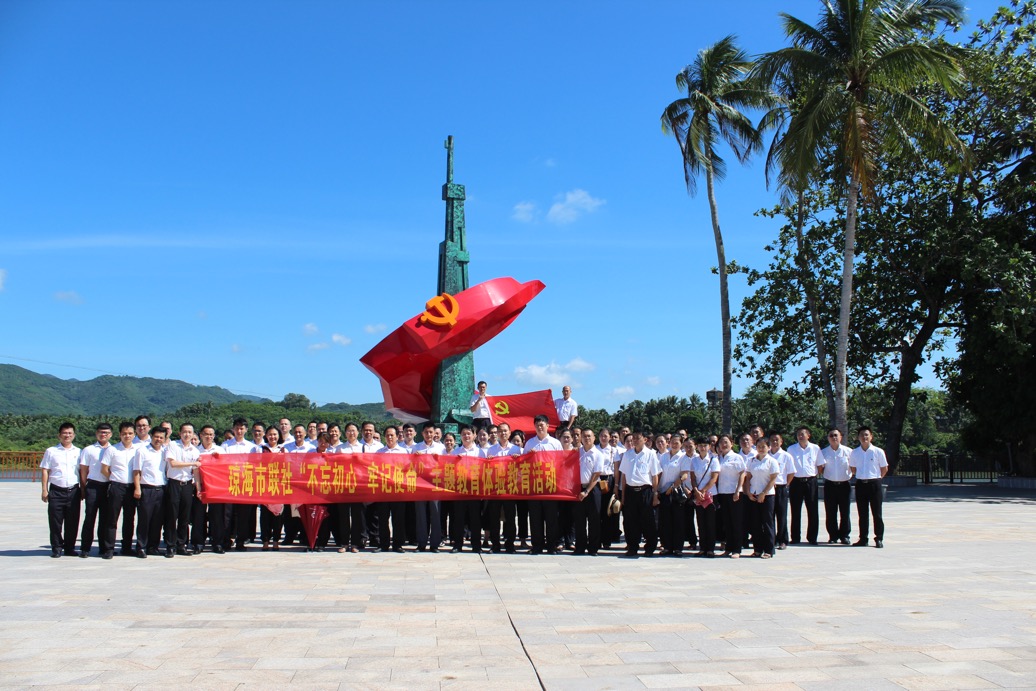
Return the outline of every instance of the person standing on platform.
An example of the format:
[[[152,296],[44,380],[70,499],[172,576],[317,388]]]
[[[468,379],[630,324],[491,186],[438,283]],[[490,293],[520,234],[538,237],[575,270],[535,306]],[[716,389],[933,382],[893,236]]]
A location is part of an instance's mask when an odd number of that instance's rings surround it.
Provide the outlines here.
[[[159,427],[151,430],[151,442],[144,446],[138,446],[132,462],[134,485],[134,495],[137,500],[137,542],[136,557],[141,558],[159,554],[158,545],[162,522],[162,509],[166,483],[166,454],[165,450],[166,434],[163,428]],[[173,548],[168,545],[164,556],[171,559],[174,555]]]
[[[849,546],[851,533],[850,504],[850,481],[852,474],[849,463],[850,449],[841,444],[841,432],[837,429],[830,429],[827,435],[829,445],[822,450],[818,463],[818,474],[824,479],[824,499],[826,528],[829,536],[829,544],[840,543]]]
[[[405,503],[401,501],[394,501],[382,500],[377,503],[380,530],[379,535],[380,541],[376,552],[386,552],[391,551],[403,554],[403,549],[405,534]],[[384,455],[409,455],[408,450],[399,444],[398,428],[390,425],[383,430],[383,438],[386,444],[376,453]]]
[[[802,426],[795,431],[797,442],[788,449],[794,461],[794,477],[789,488],[789,496],[791,512],[790,544],[799,544],[801,539],[801,515],[803,503],[805,505],[807,516],[806,538],[809,544],[816,545],[818,541],[819,524],[817,468],[820,456],[820,447],[810,441],[811,433],[808,427]]]
[[[51,552],[51,557],[76,556],[75,543],[79,525],[82,496],[80,484],[79,460],[81,450],[72,444],[75,438],[75,426],[70,422],[64,422],[59,427],[58,433],[59,443],[47,449],[40,464],[42,489],[41,500],[47,504]]]
[[[598,448],[604,457],[604,466],[600,479],[602,483],[601,488],[600,506],[601,522],[600,532],[601,548],[610,549],[613,542],[618,542],[620,538],[619,522],[620,518],[618,512],[613,516],[608,515],[607,509],[615,492],[619,461],[622,452],[617,445],[612,445],[612,434],[608,428],[601,428]]]
[[[486,397],[487,386],[487,382],[483,381],[479,381],[477,385],[477,390],[473,395],[470,402],[469,409],[473,415],[472,426],[476,433],[481,430],[487,428],[493,423],[492,416],[492,412]]]
[[[678,503],[676,493],[677,485],[681,486],[689,476],[689,462],[683,451],[683,437],[676,433],[668,441],[668,449],[660,455],[659,460],[661,471],[658,483],[660,502],[658,513],[659,533],[663,549],[662,556],[682,556],[685,539],[685,525],[686,519],[684,506]]]
[[[180,439],[166,445],[166,469],[167,483],[164,500],[165,514],[165,540],[167,548],[173,548],[176,554],[186,556],[192,555],[194,551],[189,548],[190,528],[193,501],[195,496],[194,469],[199,466],[199,451],[193,443],[194,437],[194,426],[189,423],[183,423],[180,428]]]
[[[486,513],[488,520],[483,522],[488,526],[491,550],[496,554],[502,550],[509,554],[515,553],[517,503],[513,498],[503,500],[488,500]],[[497,428],[498,442],[491,446],[487,453],[487,457],[508,457],[508,463],[513,462],[513,457],[520,455],[522,451],[521,447],[510,442],[510,426],[506,423],[501,423]],[[502,519],[503,547],[500,542],[501,528]]]
[[[121,554],[125,556],[134,556],[133,546],[136,506],[133,484],[132,463],[137,448],[134,444],[134,424],[130,422],[122,422],[119,430],[120,442],[108,450],[101,459],[101,472],[109,482],[108,491],[108,523],[105,527],[104,540],[99,540],[102,551],[101,557],[108,560],[113,557],[120,513],[123,521],[122,531]]]
[[[559,421],[556,433],[560,433],[560,429],[571,428],[575,423],[578,416],[578,405],[576,401],[571,398],[571,388],[565,385],[562,390],[562,398],[556,399],[554,402]]]
[[[79,461],[80,487],[84,489],[84,510],[79,557],[87,558],[92,547],[95,530],[98,543],[99,555],[104,556],[106,542],[105,537],[110,519],[108,513],[108,496],[109,481],[103,473],[102,457],[113,450],[109,443],[112,435],[112,426],[105,422],[97,425],[95,432],[97,442],[84,448],[80,454]]]
[[[247,550],[247,543],[253,539],[255,534],[255,520],[257,505],[253,504],[233,504],[232,508],[234,524],[236,535],[236,551],[243,551]],[[235,438],[222,443],[223,453],[230,454],[247,454],[259,452],[259,448],[253,443],[245,438],[248,428],[248,422],[243,418],[238,418],[233,421],[232,430]],[[255,427],[260,428],[259,436],[260,440],[263,432],[261,422]]]
[[[723,537],[725,548],[723,555],[733,559],[740,558],[743,537],[744,503],[740,501],[747,467],[743,456],[732,451],[732,439],[727,435],[720,435],[717,442],[719,473],[715,498],[720,519],[723,523]]]
[[[706,437],[702,437],[696,442],[697,453],[691,460],[691,477],[693,486],[688,503],[694,505],[698,528],[698,540],[699,550],[696,556],[707,558],[715,558],[716,526],[716,508],[714,496],[720,472],[718,458],[712,454],[710,440]]]
[[[661,467],[656,452],[647,446],[647,440],[650,435],[640,429],[633,433],[632,448],[627,448],[620,463],[620,494],[624,518],[624,528],[627,546],[625,556],[632,558],[638,557],[639,546],[642,533],[645,539],[645,556],[652,556],[657,546],[657,533],[653,519],[654,509],[659,505],[658,484]]]
[[[600,546],[600,501],[601,495],[599,481],[608,458],[594,445],[595,437],[593,431],[588,428],[581,431],[580,464],[580,475],[581,491],[579,497],[580,501],[575,505],[573,513],[575,530],[575,547],[574,554],[579,555],[586,553],[596,557]]]
[[[199,496],[203,489],[201,474],[197,473],[195,477],[195,496],[193,504],[191,538],[195,553],[200,553],[204,548],[206,537],[210,538],[212,551],[219,554],[224,554],[229,543],[227,529],[230,519],[231,504],[204,504]],[[216,431],[212,425],[205,425],[199,431],[200,444],[196,447],[199,455],[197,459],[199,466],[209,461],[217,459],[223,448],[215,443]],[[206,512],[208,516],[208,528],[206,531]]]
[[[531,544],[530,554],[540,554],[545,551],[549,554],[556,554],[559,537],[559,514],[556,500],[544,500],[534,499],[528,501]],[[534,418],[536,435],[529,439],[524,448],[525,453],[536,451],[563,451],[560,441],[549,434],[549,421],[546,415],[539,415]]]
[[[882,511],[883,497],[882,481],[888,470],[887,458],[884,451],[872,444],[873,434],[869,427],[863,426],[858,429],[858,440],[861,445],[851,452],[849,464],[852,472],[856,477],[856,500],[858,512],[859,540],[853,544],[857,546],[868,546],[869,523],[868,509],[873,517],[874,525],[875,548],[883,548],[884,526]]]
[[[745,497],[748,501],[747,512],[753,538],[754,556],[766,559],[773,557],[775,546],[775,521],[774,506],[775,487],[779,472],[778,462],[770,455],[765,439],[760,439],[754,456],[748,465],[748,472],[744,481],[744,489]]]

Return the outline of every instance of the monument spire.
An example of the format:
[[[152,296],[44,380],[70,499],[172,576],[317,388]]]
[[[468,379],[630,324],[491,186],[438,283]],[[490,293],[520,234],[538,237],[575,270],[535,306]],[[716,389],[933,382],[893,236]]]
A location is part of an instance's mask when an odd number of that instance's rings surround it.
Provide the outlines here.
[[[451,134],[444,144],[447,151],[446,181],[442,189],[442,198],[446,203],[445,237],[439,248],[439,262],[437,294],[449,293],[453,295],[469,288],[468,264],[470,259],[466,246],[466,233],[464,212],[465,186],[454,183],[454,159],[453,138]],[[474,372],[473,355],[470,351],[462,355],[444,360],[435,379],[432,407],[432,420],[438,422],[470,423],[472,415],[467,404],[474,387]]]

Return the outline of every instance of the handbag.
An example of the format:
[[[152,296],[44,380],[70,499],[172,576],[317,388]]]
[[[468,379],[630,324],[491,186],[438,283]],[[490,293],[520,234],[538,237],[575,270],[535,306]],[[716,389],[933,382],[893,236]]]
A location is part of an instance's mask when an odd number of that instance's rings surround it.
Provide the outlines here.
[[[686,489],[681,482],[677,482],[674,487],[672,494],[672,498],[678,506],[682,506],[686,504],[688,498],[688,494]]]

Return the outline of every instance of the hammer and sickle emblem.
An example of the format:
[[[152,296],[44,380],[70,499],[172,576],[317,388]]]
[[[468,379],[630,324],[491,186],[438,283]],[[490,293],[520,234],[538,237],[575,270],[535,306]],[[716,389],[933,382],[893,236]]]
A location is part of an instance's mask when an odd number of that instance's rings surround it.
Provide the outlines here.
[[[420,317],[420,323],[451,328],[456,325],[459,312],[459,305],[454,296],[448,293],[443,294],[432,298],[426,302],[426,309]]]
[[[508,415],[510,411],[509,406],[506,402],[501,400],[496,402],[494,406],[494,412],[499,415],[504,416]]]

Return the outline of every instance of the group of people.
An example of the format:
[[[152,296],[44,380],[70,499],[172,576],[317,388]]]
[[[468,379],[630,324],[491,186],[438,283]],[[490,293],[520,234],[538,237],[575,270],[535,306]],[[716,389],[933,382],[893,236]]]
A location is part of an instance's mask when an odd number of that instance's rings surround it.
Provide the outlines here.
[[[379,433],[373,422],[339,424],[314,421],[304,426],[283,418],[271,425],[237,419],[218,445],[216,428],[182,423],[175,440],[170,422],[153,428],[145,415],[119,425],[119,442],[112,444],[113,427],[106,422],[96,426],[96,442],[81,449],[74,445],[75,429],[69,421],[59,426],[59,444],[47,449],[42,460],[42,500],[48,504],[51,556],[89,557],[96,537],[100,557],[113,558],[121,521],[121,554],[140,558],[198,554],[208,545],[213,553],[247,550],[257,539],[264,551],[299,543],[317,550],[402,552],[408,543],[420,551],[462,551],[466,542],[472,551],[595,554],[625,540],[625,557],[661,555],[739,558],[746,546],[763,559],[802,541],[802,507],[806,508],[805,543],[819,543],[818,478],[823,478],[828,542],[850,544],[850,480],[855,478],[860,546],[869,544],[869,518],[873,517],[875,547],[884,546],[881,480],[888,468],[883,450],[873,445],[870,428],[859,428],[857,449],[843,447],[840,430],[830,429],[824,450],[812,442],[809,428],[796,429],[796,442],[785,450],[782,437],[756,426],[739,438],[737,452],[728,434],[692,440],[684,431],[653,435],[645,430],[579,428],[572,414],[551,433],[547,416],[536,416],[534,435],[493,422],[491,415],[451,432],[431,422],[423,425],[419,442],[414,424],[388,425]],[[198,467],[222,454],[265,453],[374,453],[509,456],[544,450],[579,450],[580,489],[577,501],[473,499],[330,504],[316,535],[307,536],[298,506],[202,503]]]

